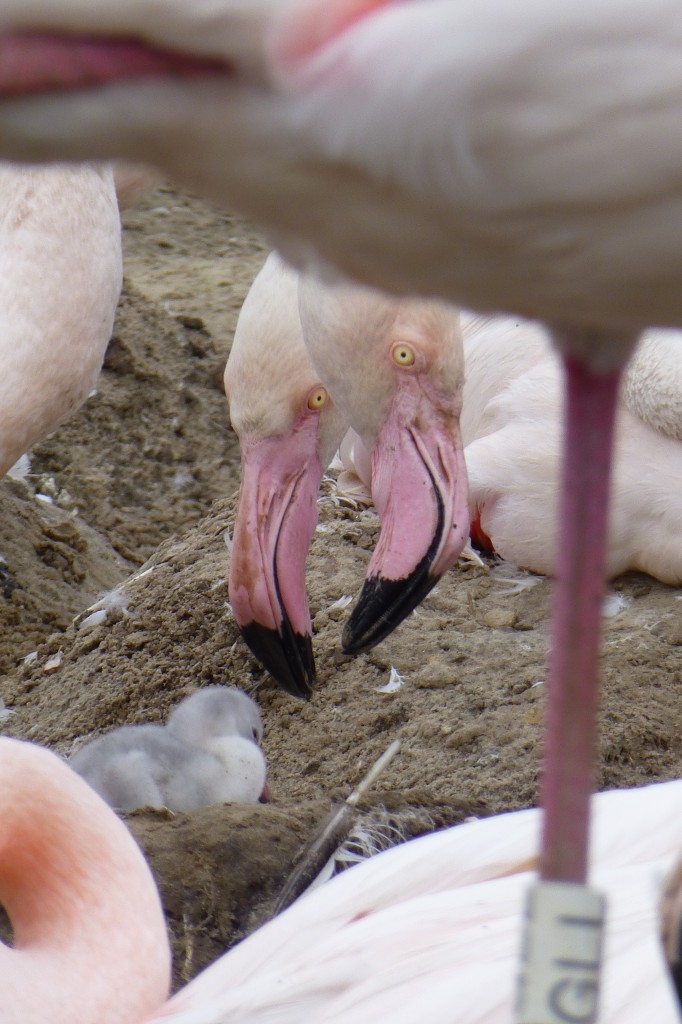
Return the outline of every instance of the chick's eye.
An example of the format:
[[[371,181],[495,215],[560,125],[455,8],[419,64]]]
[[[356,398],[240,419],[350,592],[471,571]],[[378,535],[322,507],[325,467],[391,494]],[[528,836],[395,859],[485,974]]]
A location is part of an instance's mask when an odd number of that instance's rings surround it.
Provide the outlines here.
[[[307,405],[311,411],[318,411],[323,408],[327,401],[327,393],[324,387],[319,386],[313,389],[308,396]]]
[[[415,362],[415,353],[411,346],[404,344],[396,344],[392,350],[392,356],[394,361],[398,366],[405,367],[412,366]]]

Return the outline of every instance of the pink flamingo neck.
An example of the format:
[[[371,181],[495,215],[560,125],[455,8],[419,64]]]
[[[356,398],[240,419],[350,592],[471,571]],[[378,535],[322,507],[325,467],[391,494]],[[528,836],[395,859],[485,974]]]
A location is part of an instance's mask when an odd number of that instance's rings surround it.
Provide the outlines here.
[[[597,738],[598,691],[601,608],[604,590],[609,487],[615,416],[621,370],[598,374],[573,357],[564,357],[566,380],[565,437],[559,516],[560,526],[554,595],[552,648],[550,658],[541,800],[544,811],[540,876],[546,881],[586,882],[589,830],[589,802],[592,791]]]
[[[163,1005],[169,987],[170,958],[164,917],[154,882],[141,852],[125,826],[89,786],[54,755],[41,747],[2,737],[0,741],[0,896],[13,925],[14,949],[0,943],[0,1019],[3,1024],[65,1024],[138,1024]]]

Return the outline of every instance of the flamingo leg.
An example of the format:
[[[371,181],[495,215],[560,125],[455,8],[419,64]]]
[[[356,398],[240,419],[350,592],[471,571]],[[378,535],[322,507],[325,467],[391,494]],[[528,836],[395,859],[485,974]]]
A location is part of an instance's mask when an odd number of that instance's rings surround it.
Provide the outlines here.
[[[541,803],[544,810],[540,873],[543,881],[585,883],[587,876],[590,798],[592,791],[597,738],[598,686],[602,604],[604,589],[609,487],[617,399],[621,370],[597,373],[575,358],[565,357],[566,388],[564,460],[561,485],[558,548],[553,608],[553,631],[549,670],[548,702],[546,715],[544,762],[541,786]]]
[[[544,758],[541,786],[541,804],[544,810],[540,860],[540,879],[529,891],[516,1024],[556,1024],[567,1019],[593,1024],[598,1014],[604,910],[604,898],[587,887],[590,806],[598,737],[597,727],[601,608],[604,593],[609,491],[615,420],[621,368],[599,373],[575,357],[565,356],[565,437],[560,496],[558,548],[554,589],[552,646],[549,665]]]

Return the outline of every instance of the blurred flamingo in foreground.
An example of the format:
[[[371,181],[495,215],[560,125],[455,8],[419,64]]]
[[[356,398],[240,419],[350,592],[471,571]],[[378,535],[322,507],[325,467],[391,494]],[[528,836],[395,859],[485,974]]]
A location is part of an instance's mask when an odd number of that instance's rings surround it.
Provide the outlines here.
[[[162,1024],[325,1024],[390,1019],[402,1024],[424,1018],[436,1024],[471,1024],[507,1024],[511,1011],[523,894],[534,866],[540,815],[533,809],[464,824],[408,843],[369,860],[310,893],[213,964],[167,1002],[170,956],[162,912],[150,871],[128,831],[107,805],[58,757],[34,745],[4,738],[0,740],[0,809],[3,825],[0,853],[0,896],[14,928],[15,948],[0,947],[4,1024]],[[646,1019],[672,1024],[679,1020],[657,933],[656,903],[664,873],[670,869],[682,841],[682,781],[597,795],[591,870],[609,896],[612,910],[605,937],[607,954],[601,1017],[602,1024],[639,1024]]]
[[[682,136],[680,132],[682,10],[676,0],[606,0],[558,6],[534,0],[512,5],[501,0],[398,2],[375,0],[304,0],[173,4],[159,19],[156,0],[121,5],[117,0],[29,0],[2,0],[0,26],[52,33],[47,39],[18,34],[1,40],[2,92],[16,96],[0,109],[1,155],[24,159],[120,156],[163,164],[167,171],[214,196],[235,202],[271,229],[279,247],[301,263],[324,260],[359,279],[400,292],[423,292],[481,310],[507,310],[546,321],[562,354],[566,371],[566,430],[542,799],[545,810],[541,875],[545,881],[584,882],[587,866],[589,803],[595,754],[599,637],[613,427],[620,375],[643,329],[652,324],[682,326]],[[54,91],[56,55],[70,69],[62,95],[22,97],[30,89]],[[38,77],[22,58],[48,41],[52,50]],[[73,32],[99,35],[85,49]],[[184,73],[182,79],[164,74],[168,66]]]

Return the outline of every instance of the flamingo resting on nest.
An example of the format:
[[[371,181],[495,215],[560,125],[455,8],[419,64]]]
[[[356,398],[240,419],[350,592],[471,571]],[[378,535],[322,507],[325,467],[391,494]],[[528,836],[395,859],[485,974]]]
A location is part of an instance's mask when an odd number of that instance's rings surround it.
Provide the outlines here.
[[[506,1024],[510,1020],[524,892],[535,863],[540,812],[528,810],[475,821],[418,839],[370,859],[310,893],[216,962],[167,1002],[170,955],[162,911],[151,873],[126,827],[96,793],[59,758],[36,745],[0,738],[0,896],[14,928],[15,948],[0,946],[2,1024],[163,1024],[355,1024],[375,1019],[407,1024],[423,1018],[438,1024]],[[595,880],[608,894],[612,908],[605,936],[607,957],[600,1020],[605,1024],[677,1023],[679,1017],[658,934],[656,902],[682,843],[682,781],[596,795],[591,867]],[[667,905],[668,947],[676,960],[681,899],[673,886]],[[579,989],[568,987],[562,995],[564,1010],[576,1013],[582,1007]]]
[[[556,501],[560,468],[561,368],[545,331],[539,325],[510,318],[463,315],[466,378],[463,396],[462,431],[470,485],[470,509],[480,541],[508,561],[542,574],[554,574],[556,554]],[[643,571],[672,586],[682,584],[682,360],[682,332],[667,330],[648,330],[624,374],[617,409],[611,504],[606,553],[606,575],[611,578],[630,570]]]

